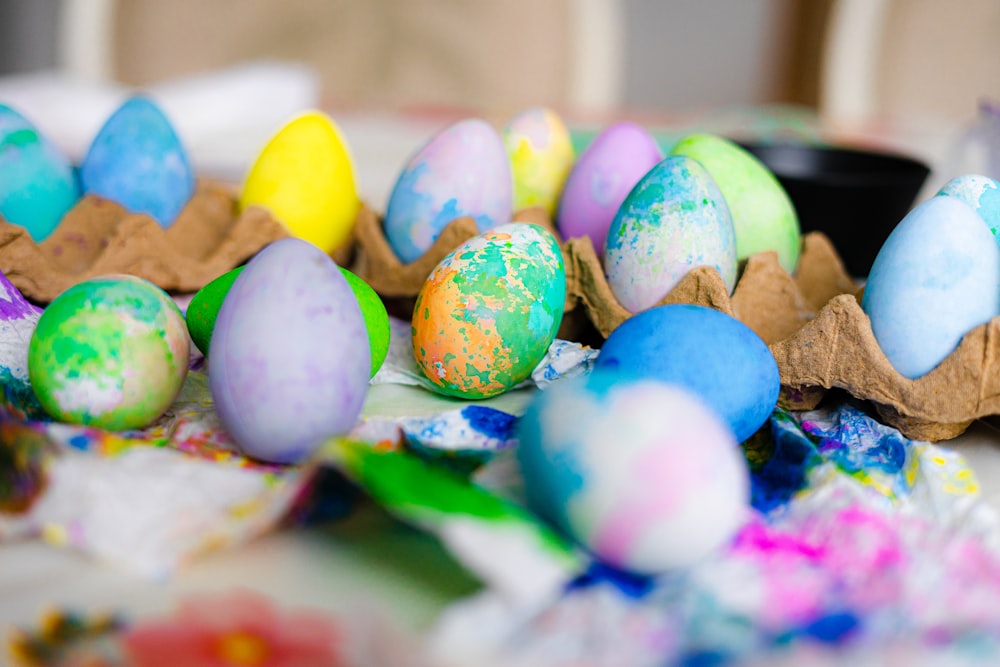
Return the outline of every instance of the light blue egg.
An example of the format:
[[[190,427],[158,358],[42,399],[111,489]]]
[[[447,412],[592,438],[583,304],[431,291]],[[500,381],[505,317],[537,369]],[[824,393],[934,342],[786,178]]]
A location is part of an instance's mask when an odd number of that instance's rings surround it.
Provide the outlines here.
[[[721,192],[709,173],[698,161],[685,156],[674,156],[661,161],[642,178],[625,198],[608,231],[604,256],[608,283],[621,304],[632,313],[654,306],[691,270],[700,266],[716,268],[731,293],[736,282],[737,256],[735,232],[729,208]]]
[[[887,359],[900,374],[911,379],[919,378],[932,370],[954,350],[967,332],[1000,314],[1000,247],[976,211],[958,197],[934,196],[920,204],[902,219],[883,244],[871,268],[864,291],[862,307],[869,317],[874,335]]]
[[[654,307],[629,318],[610,334],[602,347],[596,363],[596,369],[640,377],[647,377],[684,386],[697,394],[723,417],[741,442],[755,433],[769,418],[776,404],[780,389],[780,377],[777,364],[766,343],[752,330],[734,317],[710,308],[689,304],[673,304]]]
[[[509,158],[499,133],[483,120],[472,118],[455,123],[433,137],[411,157],[395,184],[388,203],[384,223],[386,238],[397,256],[406,263],[416,260],[428,250],[446,226],[456,218],[467,216],[474,218],[480,233],[511,221],[513,204],[513,179]]]
[[[58,225],[65,214],[79,199],[80,192],[70,161],[22,115],[5,105],[0,105],[0,213],[8,222],[25,227],[35,242],[46,239]]]
[[[990,229],[994,236],[1000,243],[1000,183],[987,176],[976,174],[965,174],[954,178],[944,185],[937,194],[955,197],[970,205],[980,216]]]
[[[134,96],[128,100],[109,117],[94,139],[80,167],[81,186],[85,194],[95,194],[116,202],[132,212],[149,214],[164,228],[170,226],[194,192],[195,178],[187,153],[169,120],[154,102],[144,96]]]

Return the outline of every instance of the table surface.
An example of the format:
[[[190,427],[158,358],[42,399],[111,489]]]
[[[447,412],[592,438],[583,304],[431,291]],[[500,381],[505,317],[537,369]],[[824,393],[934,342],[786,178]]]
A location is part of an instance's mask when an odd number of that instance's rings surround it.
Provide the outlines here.
[[[136,617],[166,611],[188,593],[247,587],[264,593],[279,601],[346,611],[372,599],[385,608],[400,624],[416,630],[427,628],[444,605],[477,589],[477,585],[432,537],[392,521],[374,507],[366,507],[346,520],[321,527],[276,530],[240,547],[207,554],[164,581],[154,581],[33,540],[0,545],[0,624],[33,625],[41,611],[54,605],[90,610],[119,610]],[[339,122],[352,148],[364,196],[376,209],[384,205],[399,169],[409,155],[442,121],[436,116],[405,117],[386,113],[340,115]],[[1000,429],[989,420],[975,423],[964,435],[948,443],[967,457],[980,479],[983,496],[1000,511]],[[455,406],[453,402],[410,387],[383,385],[372,387],[364,411],[370,415],[423,414]],[[229,136],[202,150],[201,160],[223,177],[237,177],[257,149],[252,141]],[[925,135],[900,133],[894,144],[932,161],[939,159],[946,132]],[[529,389],[494,399],[491,404],[513,413],[520,412],[532,395]],[[850,136],[856,144],[861,133]]]

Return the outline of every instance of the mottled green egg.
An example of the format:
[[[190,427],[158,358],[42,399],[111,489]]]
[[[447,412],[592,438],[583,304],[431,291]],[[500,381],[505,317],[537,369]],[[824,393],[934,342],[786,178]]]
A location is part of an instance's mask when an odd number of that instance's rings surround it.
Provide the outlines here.
[[[188,371],[189,341],[184,320],[177,306],[165,292],[150,282],[133,276],[115,275],[83,281],[64,291],[42,312],[29,344],[28,367],[30,382],[41,404],[52,417],[63,422],[95,426],[111,430],[141,428],[150,424],[165,412],[179,392]]]
[[[415,304],[412,322],[412,341],[415,358],[423,373],[446,395],[474,399],[497,395],[526,380],[548,351],[562,320],[566,291],[566,279],[563,258],[555,237],[538,225],[522,223],[507,223],[466,241],[441,261],[425,282]]]

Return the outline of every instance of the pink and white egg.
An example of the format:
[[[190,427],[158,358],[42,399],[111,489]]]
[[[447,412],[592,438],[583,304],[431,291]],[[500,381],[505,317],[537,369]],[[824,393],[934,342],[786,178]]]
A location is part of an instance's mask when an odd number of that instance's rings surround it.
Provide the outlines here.
[[[749,471],[732,431],[719,415],[686,388],[650,379],[627,379],[614,373],[596,372],[588,377],[564,381],[539,394],[520,421],[518,456],[529,506],[609,565],[635,573],[653,575],[692,565],[724,545],[749,518]]]

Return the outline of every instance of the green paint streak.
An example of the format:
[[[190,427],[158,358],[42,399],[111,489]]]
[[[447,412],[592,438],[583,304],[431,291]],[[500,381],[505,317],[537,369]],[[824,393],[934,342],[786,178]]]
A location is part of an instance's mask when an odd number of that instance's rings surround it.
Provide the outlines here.
[[[10,147],[22,148],[29,145],[39,144],[39,136],[36,130],[32,128],[23,128],[18,130],[11,132],[4,136],[0,142],[0,150]]]
[[[321,452],[335,462],[378,503],[394,514],[419,523],[446,521],[450,518],[474,518],[499,524],[518,525],[534,536],[550,555],[559,558],[566,567],[575,567],[581,562],[579,555],[568,542],[548,528],[522,507],[492,494],[450,470],[431,463],[404,451],[378,452],[368,445],[344,439],[328,441]]]

